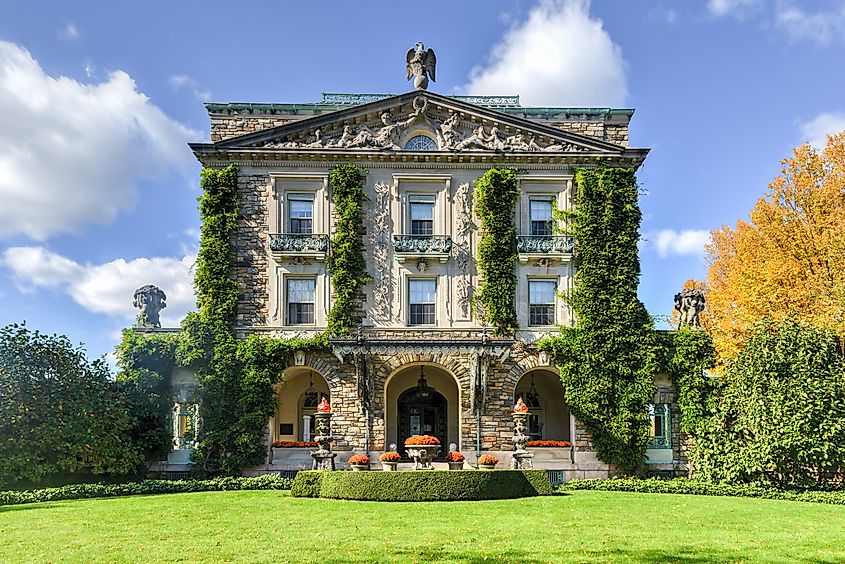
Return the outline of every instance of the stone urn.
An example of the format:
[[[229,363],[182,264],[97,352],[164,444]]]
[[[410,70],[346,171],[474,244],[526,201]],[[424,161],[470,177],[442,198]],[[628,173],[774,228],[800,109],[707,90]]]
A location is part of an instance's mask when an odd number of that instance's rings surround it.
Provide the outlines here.
[[[479,470],[494,470],[496,465],[494,464],[479,464],[478,467]]]
[[[405,447],[407,455],[414,460],[414,470],[423,469],[433,469],[431,462],[439,452],[441,447],[438,444],[428,445],[407,444],[406,442]]]
[[[464,461],[447,461],[449,470],[459,470],[463,469],[464,463]]]
[[[358,454],[360,455],[354,455],[349,459],[349,463],[353,471],[364,471],[369,470],[370,464],[370,460],[368,456]]]
[[[351,467],[353,471],[365,471],[369,470],[369,464],[350,464]]]
[[[391,462],[383,461],[385,462],[381,462],[383,471],[397,471],[398,463],[399,462]]]
[[[312,469],[317,470],[335,470],[335,461],[336,453],[331,452],[331,442],[333,438],[331,435],[331,407],[325,396],[318,406],[315,415],[315,427],[316,435],[313,439],[317,442],[319,449],[311,454],[313,461]]]

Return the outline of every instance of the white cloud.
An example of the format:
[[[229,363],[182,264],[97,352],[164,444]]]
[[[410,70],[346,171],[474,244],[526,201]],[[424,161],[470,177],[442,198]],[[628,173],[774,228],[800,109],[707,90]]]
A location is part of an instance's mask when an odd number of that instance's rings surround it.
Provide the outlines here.
[[[122,210],[131,208],[136,203],[138,183],[143,180],[159,180],[175,170],[185,175],[193,174],[195,162],[186,144],[189,139],[200,139],[203,135],[171,119],[138,90],[133,80],[123,71],[112,72],[104,83],[86,84],[67,77],[48,76],[27,50],[13,43],[0,41],[0,202],[0,239],[22,234],[37,240],[43,240],[54,234],[75,231],[86,223],[108,223]]]
[[[190,89],[196,99],[200,101],[208,101],[211,97],[211,92],[206,89],[201,89],[198,82],[192,77],[182,74],[168,76],[168,82],[173,89],[177,91],[186,88]]]
[[[41,288],[63,292],[80,305],[89,311],[115,317],[128,321],[134,320],[137,312],[133,306],[134,290],[146,284],[155,284],[167,293],[167,306],[161,313],[162,326],[177,326],[186,313],[194,308],[195,302],[192,285],[192,269],[196,256],[189,255],[179,259],[168,257],[138,258],[129,261],[118,259],[102,264],[80,264],[43,247],[11,247],[4,252],[2,261],[12,272],[19,287],[31,291]]]
[[[81,36],[80,32],[77,26],[72,22],[67,22],[63,28],[59,32],[59,38],[69,41],[79,39]]]
[[[625,66],[620,47],[613,42],[600,20],[589,15],[590,0],[540,0],[539,5],[532,9],[525,20],[509,29],[499,44],[494,47],[486,63],[472,70],[468,84],[462,89],[470,95],[498,95],[519,94],[526,105],[618,106],[623,104],[627,93]]]
[[[795,40],[804,39],[809,39],[823,44],[828,43],[835,38],[843,38],[845,34],[845,2],[841,2],[838,7],[832,10],[809,12],[787,1],[778,2],[775,15],[775,25]]]
[[[833,134],[845,131],[845,112],[836,112],[832,113],[822,113],[810,120],[799,125],[802,140],[819,149],[824,148],[827,143],[827,135]]]
[[[708,0],[707,7],[708,11],[712,14],[719,17],[728,15],[741,18],[746,16],[760,6],[761,0]]]
[[[677,231],[670,229],[664,229],[650,235],[648,239],[652,240],[660,258],[667,258],[675,256],[703,256],[704,251],[704,247],[710,240],[710,232],[706,230],[687,230]]]

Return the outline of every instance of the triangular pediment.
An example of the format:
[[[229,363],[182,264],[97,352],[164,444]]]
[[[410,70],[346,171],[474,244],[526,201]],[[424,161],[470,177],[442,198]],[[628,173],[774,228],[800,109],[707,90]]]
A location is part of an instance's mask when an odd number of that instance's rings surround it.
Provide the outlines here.
[[[626,150],[620,146],[479,106],[427,91],[414,91],[365,104],[350,107],[252,133],[230,138],[213,144],[217,150],[308,151],[353,152],[362,151],[383,151],[387,152],[418,151],[456,152],[581,153],[617,155]]]

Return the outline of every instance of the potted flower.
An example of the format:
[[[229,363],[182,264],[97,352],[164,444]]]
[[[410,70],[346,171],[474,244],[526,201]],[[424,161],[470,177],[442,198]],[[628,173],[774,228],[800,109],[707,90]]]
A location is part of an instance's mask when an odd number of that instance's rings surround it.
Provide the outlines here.
[[[421,469],[432,469],[431,461],[437,454],[440,450],[440,440],[436,437],[429,435],[413,435],[406,439],[404,444],[408,456],[414,460],[414,470]]]
[[[484,470],[493,470],[498,463],[499,459],[492,455],[482,455],[477,459],[478,464],[478,468]]]
[[[369,470],[370,460],[368,456],[364,455],[354,455],[349,459],[349,463],[353,470],[354,471],[360,471]]]
[[[379,459],[382,465],[384,471],[397,471],[397,466],[401,458],[398,452],[389,451],[382,454]]]
[[[568,448],[572,446],[569,441],[549,440],[533,440],[527,442],[526,445],[528,447],[535,447],[558,448]]]
[[[447,462],[450,470],[459,470],[463,468],[465,457],[463,454],[457,451],[450,451],[446,457]]]

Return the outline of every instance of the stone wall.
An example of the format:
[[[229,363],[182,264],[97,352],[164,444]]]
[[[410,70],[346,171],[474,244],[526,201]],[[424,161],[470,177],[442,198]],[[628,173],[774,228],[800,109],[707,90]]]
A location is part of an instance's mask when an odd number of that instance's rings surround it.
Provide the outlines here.
[[[237,309],[237,325],[242,326],[266,325],[268,318],[268,298],[270,294],[268,272],[269,267],[268,212],[267,205],[270,187],[269,179],[266,175],[246,176],[241,175],[238,180],[239,209],[235,247],[236,254],[233,272],[239,288],[239,299]]]
[[[210,114],[210,139],[213,143],[237,136],[255,132],[286,124],[292,121],[296,121],[295,117],[287,116],[245,115],[215,114]]]

